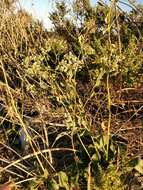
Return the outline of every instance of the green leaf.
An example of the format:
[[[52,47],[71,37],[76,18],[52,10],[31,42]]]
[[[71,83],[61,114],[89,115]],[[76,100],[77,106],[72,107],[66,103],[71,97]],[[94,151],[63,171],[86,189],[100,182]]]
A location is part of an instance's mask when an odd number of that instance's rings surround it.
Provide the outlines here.
[[[137,171],[141,174],[143,174],[143,159],[140,159],[139,157],[137,165],[134,167],[136,170]]]
[[[105,73],[105,70],[101,69],[101,71],[98,76],[96,82],[95,87],[98,87],[100,84],[101,80]]]
[[[48,183],[48,190],[54,190],[52,189],[56,190],[59,190],[59,186],[57,182],[53,179],[51,179]]]
[[[60,187],[62,187],[66,189],[67,190],[71,189],[69,188],[68,179],[68,178],[66,174],[67,173],[60,171],[62,172],[57,173],[59,174],[59,181]]]

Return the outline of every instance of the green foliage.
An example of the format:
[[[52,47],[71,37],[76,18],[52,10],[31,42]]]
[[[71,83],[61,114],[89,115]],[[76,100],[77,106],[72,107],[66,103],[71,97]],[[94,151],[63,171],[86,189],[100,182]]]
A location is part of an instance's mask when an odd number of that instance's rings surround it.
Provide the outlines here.
[[[91,5],[89,0],[76,0],[69,10],[65,1],[57,2],[53,13],[51,13],[50,18],[53,23],[53,30],[47,31],[43,26],[24,10],[16,12],[12,10],[13,6],[8,0],[7,11],[0,11],[0,39],[0,51],[1,55],[0,62],[0,136],[1,140],[0,145],[1,154],[0,161],[0,184],[9,180],[14,181],[16,188],[26,189],[64,189],[68,190],[79,189],[86,189],[90,190],[95,189],[131,189],[135,182],[143,173],[143,160],[138,156],[131,160],[128,144],[130,140],[128,137],[128,127],[122,130],[122,127],[134,117],[142,114],[142,94],[141,100],[136,100],[136,95],[129,94],[129,101],[127,95],[122,94],[125,90],[136,89],[142,85],[143,81],[142,26],[142,16],[135,11],[135,8],[127,14],[118,8],[118,1],[113,1],[108,5],[104,4],[101,0],[95,8]],[[124,130],[127,134],[126,138],[118,138],[118,134]],[[142,10],[141,6],[136,6],[137,10]],[[130,101],[132,104],[133,109],[130,109]],[[138,103],[139,109],[135,103],[134,102]],[[134,114],[128,116],[130,112]]]

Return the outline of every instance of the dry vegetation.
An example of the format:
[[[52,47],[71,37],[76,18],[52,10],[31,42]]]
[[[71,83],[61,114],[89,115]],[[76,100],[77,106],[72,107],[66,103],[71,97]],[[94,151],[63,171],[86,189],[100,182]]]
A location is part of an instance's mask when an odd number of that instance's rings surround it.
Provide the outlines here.
[[[50,17],[53,23],[53,27],[52,31],[48,31],[36,20],[24,10],[15,11],[15,7],[14,1],[1,1],[0,6],[0,124],[0,184],[6,184],[0,187],[3,190],[15,189],[44,190],[58,190],[62,189],[69,190],[112,190],[138,190],[143,188],[143,77],[143,47],[142,43],[143,37],[143,9],[141,5],[134,4],[129,0],[129,5],[133,9],[128,13],[122,11],[118,6],[118,1],[111,1],[108,6],[100,0],[96,7],[92,7],[88,0],[76,0],[70,11],[64,2],[56,3],[56,7]]]

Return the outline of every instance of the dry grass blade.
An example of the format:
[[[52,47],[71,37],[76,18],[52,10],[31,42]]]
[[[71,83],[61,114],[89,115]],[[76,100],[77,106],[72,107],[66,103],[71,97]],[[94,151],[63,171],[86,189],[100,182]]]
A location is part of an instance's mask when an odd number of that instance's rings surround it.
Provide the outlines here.
[[[9,183],[4,183],[9,180],[16,182],[14,188],[29,189],[46,189],[50,190],[55,189],[86,189],[90,190],[94,189],[98,190],[119,189],[139,189],[143,186],[139,170],[142,174],[142,159],[139,164],[135,161],[131,165],[130,161],[131,155],[142,155],[143,143],[143,132],[142,128],[143,112],[143,44],[143,29],[142,25],[143,21],[142,11],[143,7],[132,1],[125,2],[112,0],[107,3],[100,1],[94,6],[90,0],[60,1],[50,1],[54,8],[49,15],[52,25],[52,29],[48,30],[45,25],[37,20],[20,6],[20,1],[16,0],[2,0],[0,3],[0,140],[0,183],[4,185],[0,186],[0,190],[9,190]],[[120,4],[128,6],[133,10],[125,12],[120,6]]]
[[[0,169],[0,172],[3,172],[10,167],[13,166],[17,167],[17,164],[21,162],[22,161],[26,160],[30,158],[41,154],[42,153],[46,153],[52,151],[50,152],[61,151],[67,151],[76,152],[76,150],[68,148],[52,148],[54,149],[50,149],[42,150],[38,152],[33,153],[25,156],[20,159],[14,161],[2,169]]]

